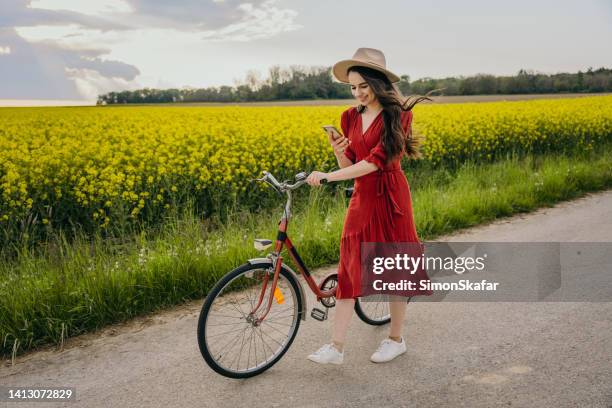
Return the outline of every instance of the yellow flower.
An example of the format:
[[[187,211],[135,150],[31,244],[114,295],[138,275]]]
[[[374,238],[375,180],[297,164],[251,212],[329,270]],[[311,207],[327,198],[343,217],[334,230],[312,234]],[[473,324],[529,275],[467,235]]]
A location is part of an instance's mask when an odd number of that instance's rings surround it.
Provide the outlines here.
[[[102,109],[6,108],[0,111],[0,219],[13,223],[22,222],[27,211],[56,206],[58,202],[101,222],[100,226],[106,228],[110,222],[108,215],[117,208],[136,208],[135,215],[161,204],[166,191],[183,193],[205,201],[220,190],[229,197],[241,197],[254,186],[248,181],[267,170],[286,179],[305,169],[331,170],[336,166],[329,144],[319,125],[328,122],[340,128],[340,116],[352,101],[343,106],[277,107],[107,107]],[[435,164],[451,163],[471,158],[490,158],[513,150],[534,151],[568,148],[591,151],[612,138],[612,95],[579,98],[485,103],[418,105],[414,108],[413,130],[424,137],[422,149],[424,159]]]

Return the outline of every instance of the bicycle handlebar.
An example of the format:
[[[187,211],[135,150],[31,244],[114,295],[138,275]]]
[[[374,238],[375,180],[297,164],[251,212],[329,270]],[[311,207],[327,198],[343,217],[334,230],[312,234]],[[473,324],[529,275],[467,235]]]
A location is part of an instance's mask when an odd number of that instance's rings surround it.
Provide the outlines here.
[[[306,183],[306,179],[309,175],[305,172],[300,172],[295,176],[296,182],[292,184],[285,182],[280,182],[270,173],[266,171],[263,171],[263,177],[256,179],[251,180],[254,181],[263,181],[269,184],[281,193],[294,190]],[[328,179],[324,178],[320,180],[320,184],[328,184]]]

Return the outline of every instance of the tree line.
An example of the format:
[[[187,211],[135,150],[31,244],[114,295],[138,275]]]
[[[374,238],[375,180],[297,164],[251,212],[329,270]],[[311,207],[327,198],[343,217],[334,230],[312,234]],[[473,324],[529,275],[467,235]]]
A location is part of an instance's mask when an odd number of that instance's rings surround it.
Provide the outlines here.
[[[249,71],[244,81],[236,81],[235,86],[227,86],[200,88],[158,89],[148,88],[107,93],[98,96],[97,104],[162,103],[214,102],[242,102],[319,99],[343,99],[352,97],[349,86],[332,80],[331,67],[314,67],[292,66],[288,68],[274,66],[269,69],[268,77],[262,80],[256,71]],[[402,75],[398,86],[404,95],[424,94],[433,89],[444,88],[443,95],[527,94],[550,93],[592,93],[612,91],[612,69],[602,68],[595,70],[589,68],[586,72],[547,74],[521,69],[515,76],[498,76],[483,74],[465,77],[449,77],[440,79],[426,78],[410,81],[409,75]]]

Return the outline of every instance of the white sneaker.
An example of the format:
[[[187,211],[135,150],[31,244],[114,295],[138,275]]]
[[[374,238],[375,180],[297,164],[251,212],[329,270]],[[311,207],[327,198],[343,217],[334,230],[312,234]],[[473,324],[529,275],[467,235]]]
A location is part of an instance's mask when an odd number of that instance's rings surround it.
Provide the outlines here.
[[[313,353],[308,356],[308,359],[314,362],[322,364],[336,364],[338,365],[343,363],[343,352],[339,352],[332,344],[324,344],[320,349]]]
[[[389,338],[382,340],[377,350],[372,354],[371,358],[370,358],[372,362],[379,363],[387,362],[392,360],[398,356],[406,352],[407,350],[406,344],[402,336],[401,338],[401,342],[397,342]]]

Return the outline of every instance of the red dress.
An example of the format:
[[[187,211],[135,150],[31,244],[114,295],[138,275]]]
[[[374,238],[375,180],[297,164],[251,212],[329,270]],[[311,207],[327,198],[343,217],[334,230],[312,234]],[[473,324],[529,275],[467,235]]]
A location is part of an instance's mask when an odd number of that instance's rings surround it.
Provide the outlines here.
[[[399,157],[385,166],[386,155],[381,142],[384,126],[382,112],[375,118],[367,130],[362,135],[362,118],[356,108],[352,107],[341,114],[341,125],[343,134],[351,141],[343,154],[354,163],[365,160],[376,165],[378,170],[355,179],[354,191],[349,204],[342,233],[340,247],[340,259],[338,271],[338,288],[335,296],[339,299],[360,297],[362,288],[360,250],[361,242],[419,242],[413,216],[410,190],[407,179],[401,169]],[[401,111],[401,122],[405,132],[412,125],[412,111]],[[432,291],[423,291],[419,294],[430,295]]]

